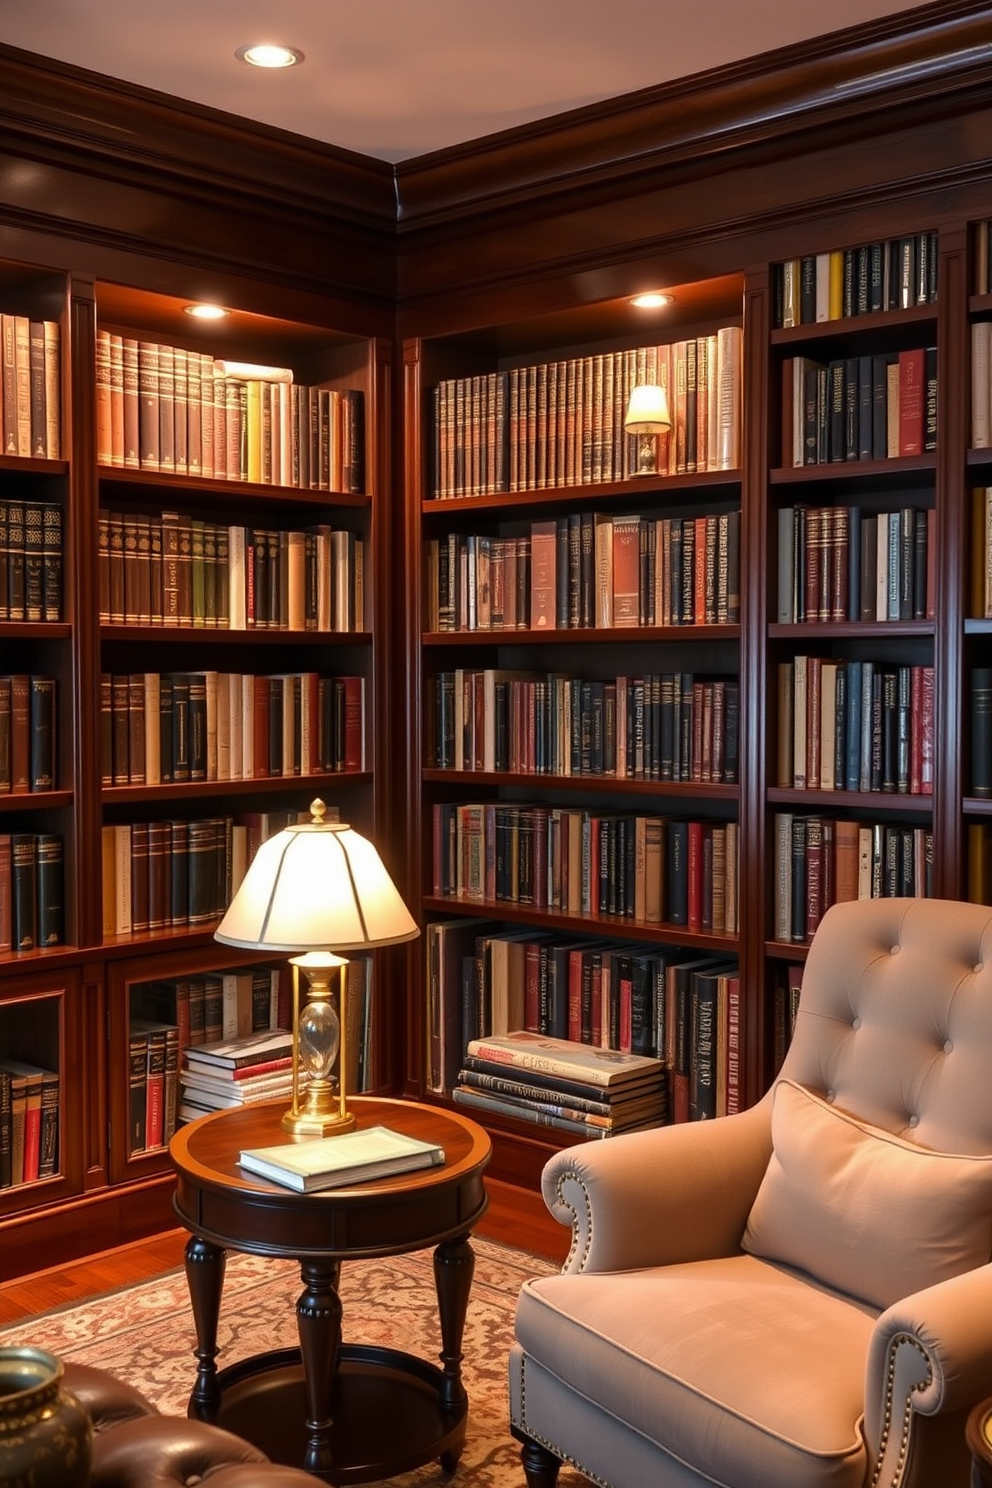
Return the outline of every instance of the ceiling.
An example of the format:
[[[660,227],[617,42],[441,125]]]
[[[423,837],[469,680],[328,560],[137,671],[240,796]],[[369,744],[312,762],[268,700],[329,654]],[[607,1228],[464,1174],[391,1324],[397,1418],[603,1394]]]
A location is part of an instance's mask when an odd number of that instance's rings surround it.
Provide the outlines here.
[[[600,100],[661,83],[854,24],[918,7],[901,0],[615,0],[366,0],[336,5],[327,0],[113,0],[0,0],[0,42],[394,163]],[[262,72],[235,59],[235,48],[258,41],[279,42],[303,50],[304,65],[282,72]]]

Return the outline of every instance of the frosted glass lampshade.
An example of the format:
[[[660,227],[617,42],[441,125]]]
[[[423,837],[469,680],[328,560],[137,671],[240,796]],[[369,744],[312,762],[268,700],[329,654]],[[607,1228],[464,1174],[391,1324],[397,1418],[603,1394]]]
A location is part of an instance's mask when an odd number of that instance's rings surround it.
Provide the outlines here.
[[[348,825],[323,821],[323,803],[314,803],[312,822],[291,825],[261,845],[214,936],[223,943],[247,949],[298,953],[319,950],[349,951],[394,945],[415,938],[420,931],[392,882],[373,844]]]
[[[671,429],[672,425],[665,387],[652,384],[641,384],[634,387],[631,392],[624,420],[624,428],[629,434],[657,434]]]
[[[398,944],[415,938],[420,931],[399,895],[372,843],[343,823],[326,823],[324,802],[313,801],[311,822],[291,825],[261,845],[214,937],[227,945],[264,952],[291,952],[294,973],[292,1106],[282,1118],[282,1129],[296,1137],[335,1135],[353,1129],[356,1118],[347,1108],[345,1048],[347,1037],[343,991],[346,960],[332,952],[364,950]],[[310,983],[304,1005],[300,1007],[299,970]],[[331,983],[337,970],[337,998]]]

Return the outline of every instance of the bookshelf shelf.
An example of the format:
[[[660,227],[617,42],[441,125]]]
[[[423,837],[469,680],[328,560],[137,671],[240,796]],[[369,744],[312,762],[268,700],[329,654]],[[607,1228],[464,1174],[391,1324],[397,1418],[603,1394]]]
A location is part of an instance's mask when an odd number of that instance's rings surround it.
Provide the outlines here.
[[[157,472],[99,466],[100,485],[113,489],[118,496],[132,495],[138,500],[147,499],[150,494],[175,493],[173,499],[190,498],[200,500],[206,492],[211,505],[228,509],[241,505],[249,509],[264,509],[272,505],[329,508],[358,511],[368,510],[372,501],[367,494],[311,490],[298,487],[238,480],[217,480],[200,476],[166,475]]]
[[[265,628],[233,629],[192,625],[174,626],[101,624],[100,640],[107,645],[139,642],[143,645],[159,644],[173,648],[179,643],[197,647],[204,643],[225,647],[236,646],[255,646],[311,648],[318,642],[322,647],[361,646],[368,647],[373,642],[373,633],[369,631],[302,631]]]
[[[693,642],[740,640],[739,625],[694,625],[673,626],[634,626],[622,628],[559,628],[547,630],[484,630],[427,632],[421,637],[425,647],[453,647],[537,645],[570,645],[596,643],[632,645],[642,641],[655,642],[664,641]]]
[[[853,810],[860,814],[873,813],[906,812],[927,815],[933,812],[933,796],[928,794],[895,793],[874,791],[858,792],[835,790],[831,791],[797,790],[769,786],[766,793],[768,802],[772,804],[804,806],[808,809],[828,810],[833,809]]]
[[[574,932],[578,929],[593,935],[605,934],[616,940],[632,940],[682,946],[734,954],[738,948],[737,937],[690,929],[686,926],[633,920],[622,916],[600,915],[593,916],[532,909],[527,906],[507,902],[454,899],[442,896],[427,896],[424,900],[424,910],[464,916],[480,916],[548,929]]]
[[[874,490],[900,487],[911,477],[929,477],[931,481],[936,467],[936,456],[933,452],[910,456],[895,456],[883,459],[868,459],[794,467],[780,467],[771,469],[767,475],[771,486],[802,486],[806,485],[846,487],[852,489],[861,486]]]
[[[425,499],[420,505],[425,519],[448,519],[464,512],[493,511],[510,513],[524,509],[530,517],[545,508],[566,506],[626,503],[632,500],[650,502],[652,506],[684,494],[690,496],[702,491],[723,490],[731,492],[740,485],[740,472],[720,470],[670,476],[649,476],[614,482],[542,488],[524,491],[504,491],[488,495]]]
[[[812,621],[792,623],[771,622],[767,628],[769,640],[798,641],[870,639],[884,645],[888,640],[898,638],[933,638],[935,631],[934,621],[894,621]]]
[[[921,304],[902,309],[885,310],[817,322],[811,321],[799,325],[772,329],[770,339],[772,347],[787,346],[807,342],[819,344],[844,343],[855,337],[858,341],[874,341],[880,344],[899,344],[900,331],[904,328],[910,337],[915,337],[920,327],[936,327],[937,317],[935,304]]]
[[[737,785],[696,781],[669,782],[635,777],[619,778],[604,775],[578,774],[568,776],[542,772],[492,772],[481,770],[449,770],[426,767],[423,772],[424,782],[456,785],[462,790],[470,789],[473,782],[485,786],[518,786],[566,792],[647,796],[735,801],[740,789]]]
[[[295,799],[312,798],[313,793],[328,792],[333,786],[371,784],[373,779],[372,771],[342,771],[331,774],[320,773],[303,776],[260,776],[242,780],[212,780],[153,785],[132,785],[102,786],[101,796],[104,803],[110,805],[169,800],[179,796],[192,799],[237,797],[280,796],[292,795]]]

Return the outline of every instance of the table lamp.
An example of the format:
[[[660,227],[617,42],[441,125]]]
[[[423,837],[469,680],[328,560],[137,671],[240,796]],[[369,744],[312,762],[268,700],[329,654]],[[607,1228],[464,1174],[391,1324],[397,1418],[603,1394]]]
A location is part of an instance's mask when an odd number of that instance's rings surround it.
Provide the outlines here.
[[[654,476],[658,474],[657,445],[657,435],[670,431],[672,424],[665,387],[653,384],[640,384],[632,387],[624,420],[624,430],[637,436],[637,453],[633,474],[637,476]]]
[[[282,1129],[295,1135],[322,1136],[340,1134],[355,1127],[355,1116],[347,1110],[345,1067],[347,1042],[344,989],[346,960],[338,952],[379,948],[409,941],[420,933],[372,843],[346,824],[325,821],[326,806],[318,799],[311,804],[311,821],[291,825],[261,844],[214,937],[224,944],[257,951],[293,952],[293,1103],[282,1119]],[[309,985],[304,1006],[300,1007],[299,972],[302,968]],[[338,986],[337,1007],[331,983],[335,971]],[[335,1061],[339,1065],[336,1097],[333,1076]],[[306,1088],[300,1095],[301,1071],[307,1074]]]

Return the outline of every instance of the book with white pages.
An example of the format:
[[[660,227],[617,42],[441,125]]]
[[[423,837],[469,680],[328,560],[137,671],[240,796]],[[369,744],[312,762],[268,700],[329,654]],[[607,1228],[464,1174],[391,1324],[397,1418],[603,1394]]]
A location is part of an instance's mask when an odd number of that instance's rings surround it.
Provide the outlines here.
[[[241,1150],[238,1164],[248,1171],[304,1193],[353,1184],[443,1164],[445,1159],[444,1148],[383,1126],[295,1143],[289,1141],[269,1147]]]

